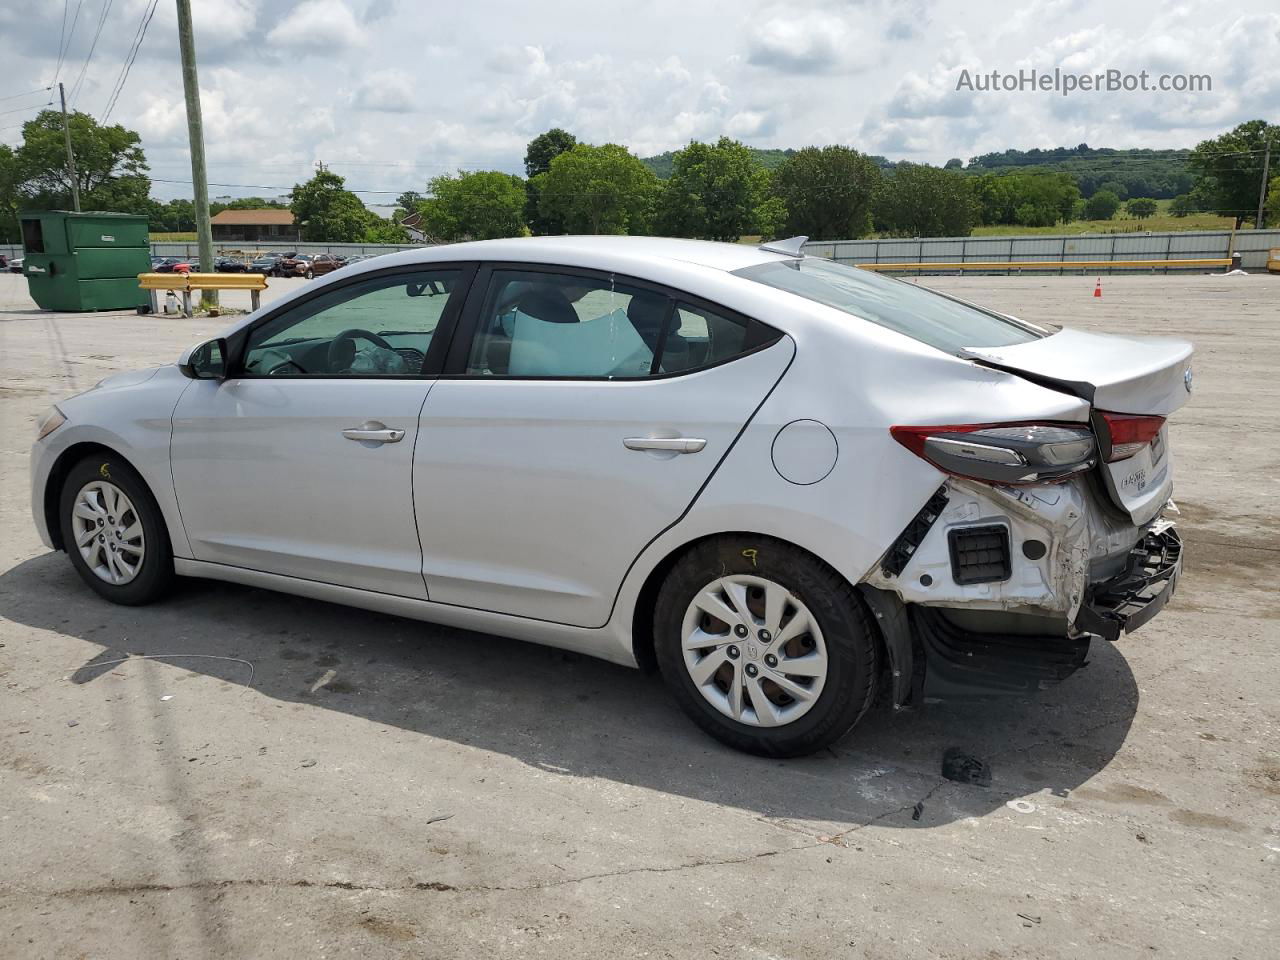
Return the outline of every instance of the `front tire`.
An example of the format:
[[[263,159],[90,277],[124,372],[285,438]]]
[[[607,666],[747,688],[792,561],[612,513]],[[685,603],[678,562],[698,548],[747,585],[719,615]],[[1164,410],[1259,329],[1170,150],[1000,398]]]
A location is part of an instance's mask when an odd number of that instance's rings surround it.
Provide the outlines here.
[[[74,567],[89,587],[111,602],[126,605],[142,605],[156,600],[170,588],[174,577],[172,550],[164,518],[143,479],[126,463],[115,454],[103,453],[83,459],[69,470],[59,496],[59,519],[63,544]]]
[[[660,589],[655,615],[655,652],[664,680],[684,711],[706,732],[733,748],[773,758],[810,754],[839,740],[859,721],[874,699],[879,666],[880,641],[863,602],[846,580],[825,564],[795,546],[769,538],[734,535],[711,538],[700,543],[677,561]]]

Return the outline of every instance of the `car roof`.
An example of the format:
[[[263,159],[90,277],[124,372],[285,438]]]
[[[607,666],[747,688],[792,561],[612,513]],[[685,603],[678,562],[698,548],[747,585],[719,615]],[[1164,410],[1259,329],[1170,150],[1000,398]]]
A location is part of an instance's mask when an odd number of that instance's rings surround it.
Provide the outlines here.
[[[724,271],[732,271],[759,264],[791,259],[795,256],[762,250],[756,245],[658,237],[636,236],[587,235],[581,236],[528,237],[465,242],[432,246],[390,255],[378,267],[390,265],[392,257],[397,265],[420,262],[471,260],[545,262],[588,267],[598,262],[611,268],[619,268],[627,262],[652,266],[655,261],[676,261]]]

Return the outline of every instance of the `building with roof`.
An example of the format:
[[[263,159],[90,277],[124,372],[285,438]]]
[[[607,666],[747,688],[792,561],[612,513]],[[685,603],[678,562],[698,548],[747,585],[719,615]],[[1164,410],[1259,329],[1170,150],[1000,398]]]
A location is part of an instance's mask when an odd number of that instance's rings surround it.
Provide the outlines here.
[[[211,221],[213,242],[296,241],[300,240],[299,229],[289,209],[226,209],[214,216]]]

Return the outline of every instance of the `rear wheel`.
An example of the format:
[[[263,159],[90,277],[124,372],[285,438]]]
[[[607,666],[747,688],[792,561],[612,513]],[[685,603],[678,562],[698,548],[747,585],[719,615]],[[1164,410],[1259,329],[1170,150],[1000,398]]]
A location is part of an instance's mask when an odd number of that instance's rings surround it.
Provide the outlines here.
[[[771,539],[728,536],[703,541],[676,563],[662,586],[655,614],[655,650],[665,680],[686,713],[707,732],[728,745],[752,753],[780,757],[808,754],[836,741],[855,725],[874,699],[880,643],[860,597],[834,570],[792,545]]]
[[[164,520],[145,482],[131,467],[114,455],[104,453],[79,461],[68,473],[59,498],[59,514],[63,544],[77,572],[92,589],[110,601],[131,606],[149,603],[166,593],[174,577],[172,552]]]

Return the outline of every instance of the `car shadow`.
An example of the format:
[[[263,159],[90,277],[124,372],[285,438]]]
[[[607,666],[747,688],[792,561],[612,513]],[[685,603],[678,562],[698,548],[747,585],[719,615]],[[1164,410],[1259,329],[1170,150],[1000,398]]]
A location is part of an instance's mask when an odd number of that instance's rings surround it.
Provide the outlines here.
[[[505,754],[544,771],[606,779],[751,811],[758,816],[831,825],[843,831],[871,822],[907,828],[929,827],[991,812],[1011,800],[1047,790],[1063,796],[1103,770],[1123,743],[1140,699],[1133,675],[1118,648],[1096,640],[1088,667],[1039,697],[928,704],[921,710],[894,712],[882,698],[853,733],[831,750],[798,760],[767,760],[736,753],[707,738],[683,716],[657,676],[535,645],[229,584],[184,579],[171,599],[145,608],[112,607],[87,589],[61,554],[47,553],[0,574],[0,617],[85,640],[103,648],[70,677],[87,685],[114,667],[97,664],[126,655],[190,655],[170,660],[174,666],[244,686],[250,679],[246,664],[204,657],[244,658],[253,664],[251,685],[259,696],[346,713],[401,729]],[[991,766],[991,786],[951,783],[940,776],[942,755],[953,746]]]

